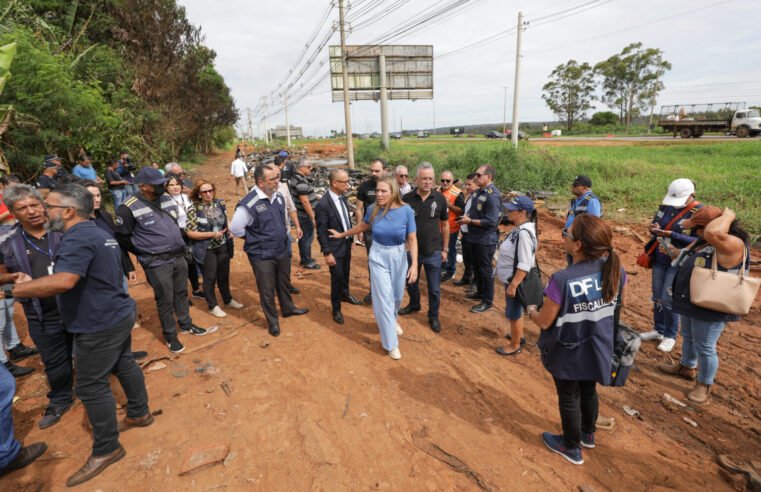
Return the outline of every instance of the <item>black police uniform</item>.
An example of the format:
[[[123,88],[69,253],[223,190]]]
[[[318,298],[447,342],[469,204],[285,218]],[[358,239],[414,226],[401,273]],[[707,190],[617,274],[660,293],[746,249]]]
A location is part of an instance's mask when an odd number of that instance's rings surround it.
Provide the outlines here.
[[[486,187],[477,191],[473,198],[474,202],[469,211],[469,218],[480,221],[478,225],[472,223],[468,224],[468,240],[472,246],[474,268],[477,278],[477,296],[484,304],[493,305],[494,286],[492,262],[498,240],[498,226],[500,221],[502,205],[500,192],[492,182]]]
[[[122,246],[136,255],[146,274],[147,279],[154,291],[159,317],[165,339],[169,342],[177,337],[174,316],[176,315],[180,328],[185,331],[191,330],[192,326],[187,295],[188,267],[184,257],[185,245],[180,229],[176,221],[178,216],[177,204],[167,195],[161,195],[159,199],[152,202],[139,193],[118,207],[116,222],[116,237]]]
[[[260,297],[261,306],[267,320],[271,335],[279,334],[279,322],[274,298],[276,292],[283,316],[288,316],[297,309],[292,300],[289,290],[290,259],[288,253],[289,246],[288,231],[285,219],[285,199],[279,192],[275,191],[270,199],[256,187],[237,205],[246,209],[251,221],[245,228],[245,240],[244,249],[247,254],[254,273]]]

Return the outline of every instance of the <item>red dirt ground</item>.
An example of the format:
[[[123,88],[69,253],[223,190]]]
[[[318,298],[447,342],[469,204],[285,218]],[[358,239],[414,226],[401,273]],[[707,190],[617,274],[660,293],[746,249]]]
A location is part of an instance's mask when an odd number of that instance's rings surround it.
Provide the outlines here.
[[[392,361],[382,349],[370,306],[344,306],[345,326],[332,323],[328,290],[329,274],[315,243],[314,251],[324,268],[301,273],[294,264],[294,283],[303,292],[295,297],[297,305],[311,308],[309,315],[281,320],[282,334],[278,339],[267,336],[251,269],[238,243],[232,271],[233,295],[247,307],[220,321],[208,315],[201,300],[190,310],[195,322],[203,326],[219,324],[219,332],[202,338],[183,337],[187,352],[164,361],[166,368],[145,374],[152,411],[162,411],[151,427],[131,430],[120,437],[128,456],[85,485],[81,490],[375,490],[570,490],[585,486],[585,490],[741,490],[741,483],[722,474],[714,459],[725,452],[740,460],[760,459],[761,407],[759,400],[759,300],[745,320],[728,326],[719,343],[721,365],[709,404],[672,412],[660,403],[664,392],[684,401],[691,384],[659,375],[655,364],[679,357],[680,343],[670,356],[657,351],[651,341],[644,344],[625,388],[600,388],[601,414],[614,417],[618,425],[612,432],[598,431],[596,450],[585,450],[585,464],[577,468],[546,450],[540,439],[541,431],[561,431],[552,377],[542,368],[535,345],[538,329],[527,320],[528,348],[515,359],[500,358],[494,352],[506,327],[503,298],[488,314],[471,315],[461,289],[447,282],[443,287],[442,334],[430,332],[423,312],[402,319],[401,361]],[[47,441],[49,448],[43,459],[0,480],[0,490],[63,490],[66,478],[83,464],[90,452],[91,440],[83,407],[78,402],[54,428],[42,431],[36,426],[46,402],[46,384],[38,357],[22,363],[39,369],[35,374],[18,381],[19,402],[14,405],[15,431],[24,442]],[[650,327],[649,273],[633,264],[641,246],[635,237],[618,234],[615,243],[631,275],[623,321],[643,331]],[[138,285],[130,286],[142,317],[142,327],[135,330],[133,347],[149,351],[149,359],[171,356],[162,342],[153,296],[141,271]],[[539,259],[545,273],[564,267],[560,238],[561,220],[542,213]],[[230,446],[227,461],[179,477],[186,453],[193,448],[218,444]],[[228,171],[232,153],[213,154],[195,173],[212,179],[223,197],[236,202]],[[351,291],[361,299],[368,291],[365,249],[355,247]],[[20,308],[15,315],[21,336],[29,342]],[[621,408],[627,405],[640,411],[642,419],[627,416]],[[116,383],[118,404],[126,402]],[[217,340],[217,345],[189,352]],[[697,421],[695,429],[683,417]]]

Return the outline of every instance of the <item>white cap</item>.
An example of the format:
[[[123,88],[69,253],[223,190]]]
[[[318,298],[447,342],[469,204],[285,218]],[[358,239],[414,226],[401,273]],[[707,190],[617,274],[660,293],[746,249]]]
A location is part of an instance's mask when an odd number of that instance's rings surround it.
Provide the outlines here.
[[[685,178],[681,178],[674,181],[669,185],[667,194],[663,200],[662,204],[664,205],[676,207],[681,207],[685,205],[689,197],[696,191],[693,182],[690,180]]]

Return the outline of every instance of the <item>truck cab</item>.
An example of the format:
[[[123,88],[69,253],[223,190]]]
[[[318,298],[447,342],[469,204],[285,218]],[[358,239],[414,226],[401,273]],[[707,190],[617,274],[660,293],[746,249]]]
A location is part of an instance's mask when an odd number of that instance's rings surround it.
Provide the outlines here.
[[[730,126],[730,131],[740,138],[751,136],[755,136],[761,134],[761,114],[758,109],[749,109],[745,110],[739,110],[734,113]]]

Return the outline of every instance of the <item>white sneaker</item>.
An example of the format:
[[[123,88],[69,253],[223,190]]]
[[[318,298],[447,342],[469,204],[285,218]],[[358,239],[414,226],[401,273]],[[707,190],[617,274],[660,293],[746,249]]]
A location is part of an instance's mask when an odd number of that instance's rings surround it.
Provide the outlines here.
[[[219,306],[215,306],[212,310],[209,311],[210,314],[214,316],[219,318],[223,318],[227,316],[227,313],[222,310]]]
[[[399,349],[397,348],[394,349],[388,352],[389,357],[395,360],[397,360],[401,359],[401,354]]]
[[[404,335],[403,334],[403,330],[397,320],[396,325],[396,331],[398,336]]]
[[[673,338],[664,338],[657,347],[658,350],[664,352],[671,352],[675,345],[675,339]]]
[[[233,299],[228,303],[225,304],[226,307],[229,307],[235,309],[241,309],[245,306]]]
[[[643,340],[648,341],[653,340],[660,341],[661,341],[665,338],[660,333],[655,330],[652,330],[647,332],[640,334],[640,338]]]

